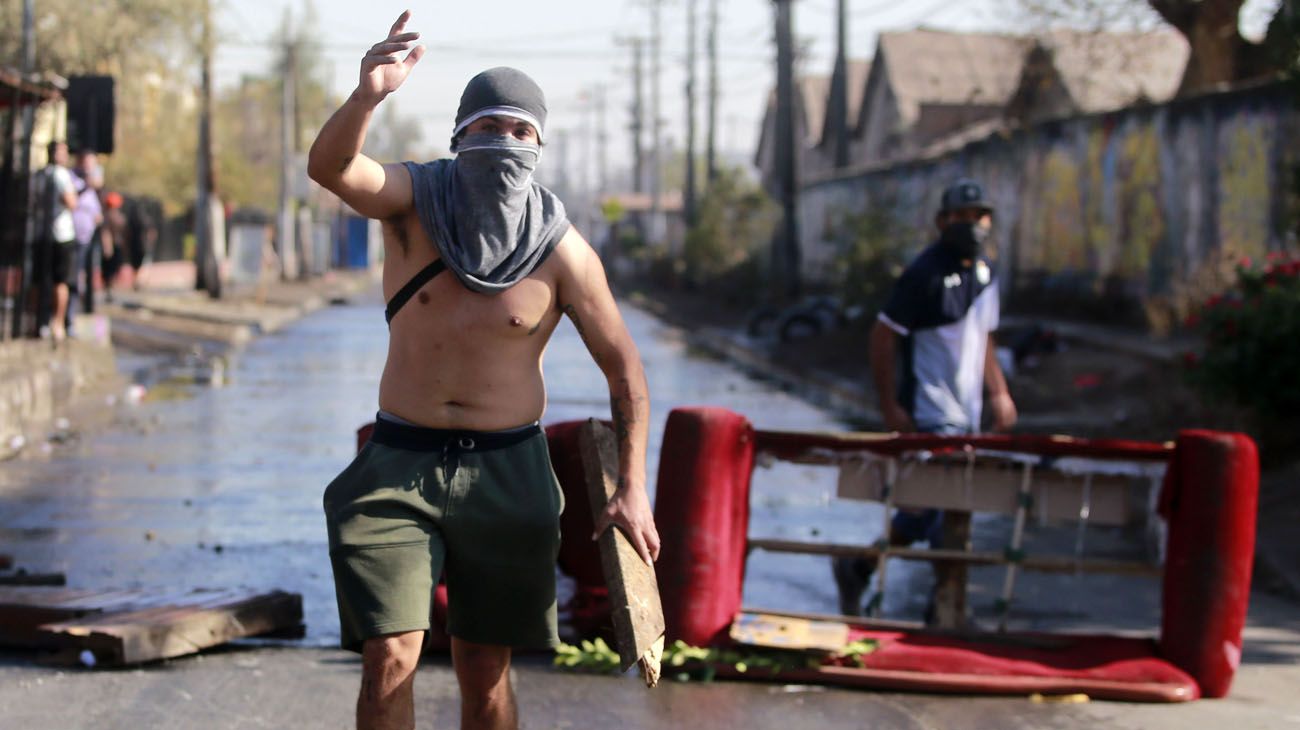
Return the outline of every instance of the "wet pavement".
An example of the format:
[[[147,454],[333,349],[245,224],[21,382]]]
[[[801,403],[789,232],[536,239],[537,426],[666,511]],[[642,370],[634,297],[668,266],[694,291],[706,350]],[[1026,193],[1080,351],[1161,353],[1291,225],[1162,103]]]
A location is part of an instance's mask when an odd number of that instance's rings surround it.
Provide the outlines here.
[[[354,455],[354,429],[373,418],[387,337],[377,300],[369,296],[357,303],[316,312],[292,327],[256,340],[227,367],[227,384],[218,388],[162,382],[151,387],[151,398],[138,406],[120,405],[116,427],[61,448],[51,460],[15,462],[0,473],[0,551],[12,552],[23,564],[67,573],[71,585],[94,588],[166,585],[277,588],[303,593],[310,645],[333,646],[338,632],[320,503],[321,490]],[[843,428],[830,415],[745,376],[726,365],[689,352],[680,335],[635,309],[625,313],[650,374],[653,419],[648,463],[655,466],[664,422],[673,407],[691,404],[721,405],[745,414],[762,427],[793,429]],[[754,486],[754,534],[770,537],[811,536],[840,541],[874,539],[881,523],[878,506],[832,501],[835,484],[831,470],[788,465],[758,470]],[[756,554],[750,562],[745,603],[801,611],[832,612],[837,603],[825,558]],[[567,320],[557,331],[544,361],[550,401],[544,422],[608,415],[608,398],[603,379]],[[924,575],[908,564],[903,570],[892,570],[887,614],[919,613],[921,605],[907,596],[924,594]],[[123,358],[122,368],[131,373],[149,365],[138,358]]]
[[[0,727],[43,727],[40,712],[63,713],[58,727],[320,727],[319,717],[347,717],[357,670],[353,657],[333,649],[339,635],[320,507],[321,490],[354,453],[354,430],[373,417],[387,334],[377,293],[351,304],[318,311],[293,326],[256,340],[229,363],[225,387],[156,386],[144,404],[118,406],[113,427],[58,448],[50,458],[10,462],[0,472],[0,549],[35,570],[63,570],[75,587],[209,586],[291,590],[303,594],[308,637],[290,648],[228,650],[139,670],[103,673],[63,672],[33,667],[23,655],[0,655],[0,688],[0,707]],[[1247,644],[1247,662],[1234,700],[1179,708],[1143,708],[1141,724],[1127,724],[1117,705],[1051,706],[1014,699],[960,699],[741,684],[698,686],[670,685],[649,695],[631,680],[563,675],[550,671],[539,658],[520,664],[520,697],[531,727],[725,727],[1076,727],[1107,717],[1112,727],[1182,727],[1235,710],[1283,724],[1236,723],[1243,727],[1300,727],[1300,700],[1276,689],[1299,680],[1300,631],[1293,607],[1262,597],[1251,605],[1262,637]],[[688,349],[681,334],[630,308],[624,312],[645,361],[653,395],[649,464],[656,465],[663,424],[671,407],[693,404],[721,405],[745,414],[763,429],[843,429],[832,415]],[[835,500],[833,470],[779,464],[755,473],[751,531],[754,536],[870,542],[879,535],[880,506]],[[1013,627],[1153,629],[1158,618],[1158,585],[1150,580],[1041,576],[1022,580],[1023,607],[1013,612]],[[769,608],[834,613],[837,602],[826,558],[756,553],[748,565],[744,602]],[[557,331],[544,362],[550,398],[546,422],[607,415],[608,399],[602,378],[567,321]],[[929,570],[916,564],[894,563],[884,603],[885,617],[916,618],[923,606]],[[434,659],[419,677],[421,716],[446,727],[455,721],[454,683],[444,662]],[[1109,554],[1142,549],[1140,536],[1114,531],[1090,535],[1089,547]],[[976,571],[971,595],[977,618],[990,609],[1000,571]],[[1006,524],[992,520],[976,523],[976,541],[998,544]],[[166,722],[173,711],[215,714],[200,722]],[[126,371],[150,364],[137,358],[122,358]],[[79,696],[80,712],[57,698]]]

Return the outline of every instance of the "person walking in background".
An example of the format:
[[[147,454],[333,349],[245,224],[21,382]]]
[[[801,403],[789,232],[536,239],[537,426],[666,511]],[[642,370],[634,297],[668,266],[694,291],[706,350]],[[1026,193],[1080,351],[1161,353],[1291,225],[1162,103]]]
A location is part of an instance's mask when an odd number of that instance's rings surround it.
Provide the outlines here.
[[[33,274],[37,296],[37,327],[42,337],[51,336],[57,343],[66,337],[65,320],[69,299],[69,284],[75,268],[75,230],[72,213],[77,208],[78,198],[73,178],[67,167],[69,153],[65,143],[57,141],[49,143],[47,165],[33,177],[37,236],[34,247]]]
[[[78,203],[73,215],[76,244],[76,271],[71,282],[73,293],[80,300],[82,311],[89,314],[94,312],[94,277],[99,250],[97,245],[99,230],[103,220],[103,212],[99,196],[103,183],[103,176],[95,151],[83,150],[78,154],[74,171],[74,181],[78,189]],[[68,332],[72,331],[72,310],[76,307],[69,305],[66,322]]]
[[[105,299],[109,302],[113,301],[112,289],[114,282],[127,258],[124,248],[126,242],[127,220],[123,210],[123,198],[118,192],[108,192],[104,197],[104,219],[100,234],[101,262]]]
[[[153,261],[155,246],[159,236],[162,218],[161,206],[157,199],[137,196],[130,196],[124,200],[123,210],[126,218],[126,229],[124,242],[118,241],[115,245],[121,249],[126,261],[131,268],[132,289],[139,290],[142,269]]]
[[[1018,414],[997,358],[993,332],[998,328],[1000,309],[997,281],[982,249],[992,230],[994,212],[977,181],[960,178],[944,191],[935,221],[941,235],[903,271],[870,334],[869,362],[885,425],[892,431],[958,435],[980,431],[984,388],[988,389],[993,431],[1004,431],[1013,427]],[[867,558],[835,557],[832,564],[843,615],[858,615],[862,609],[861,600],[877,562]],[[889,544],[900,547],[927,540],[932,548],[940,547],[942,511],[898,509],[891,522]],[[929,622],[933,609],[933,595],[926,614]]]

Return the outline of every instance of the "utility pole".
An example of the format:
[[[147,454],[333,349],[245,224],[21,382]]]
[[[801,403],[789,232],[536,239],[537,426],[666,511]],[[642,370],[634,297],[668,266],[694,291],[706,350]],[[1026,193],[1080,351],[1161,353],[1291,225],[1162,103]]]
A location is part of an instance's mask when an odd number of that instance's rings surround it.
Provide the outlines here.
[[[579,169],[579,178],[582,192],[580,199],[584,201],[582,206],[581,219],[582,230],[587,236],[591,236],[593,231],[592,218],[595,197],[592,182],[591,170],[593,159],[593,140],[592,119],[594,107],[594,92],[589,89],[581,93],[583,103],[581,124],[579,132],[582,141],[581,158]]]
[[[643,138],[644,122],[643,68],[644,46],[644,38],[634,36],[620,40],[631,48],[632,53],[631,66],[633,99],[629,108],[630,120],[629,126],[631,141],[632,162],[631,171],[631,191],[638,194],[643,192],[645,179]],[[640,214],[631,217],[631,222],[639,240],[644,242],[646,238],[645,216]]]
[[[11,318],[5,330],[6,337],[21,338],[24,333],[24,314],[33,272],[32,249],[35,236],[31,190],[27,177],[30,172],[31,139],[34,119],[33,104],[22,105],[21,83],[14,88],[7,129],[6,144],[9,152],[6,156],[6,173],[4,183],[10,194],[5,195],[6,219],[0,222],[7,230],[12,220],[22,220],[22,226],[16,226],[22,276],[16,298],[6,303],[8,314]],[[24,83],[29,80],[35,65],[34,0],[23,0],[21,55],[21,78]],[[14,149],[14,124],[20,114],[22,121],[18,136],[18,149]],[[47,296],[45,291],[39,290],[39,297]]]
[[[606,124],[607,100],[607,90],[604,84],[600,84],[595,87],[597,155],[597,185],[599,193],[604,196],[608,188],[607,167],[607,148],[608,136]]]
[[[630,111],[631,115],[631,122],[630,126],[633,158],[632,177],[632,190],[636,193],[643,192],[645,180],[644,175],[643,143],[644,117],[643,72],[644,38],[635,37],[628,40],[632,48],[633,60],[632,66],[633,86],[633,100]]]
[[[650,214],[647,235],[650,243],[659,243],[659,231],[662,160],[661,159],[661,128],[660,81],[661,69],[660,65],[661,37],[661,0],[651,0],[651,104],[650,117],[651,139],[650,200]]]
[[[718,26],[718,0],[709,0],[709,15],[707,35],[707,46],[709,83],[707,107],[706,154],[707,166],[707,179],[710,186],[716,179],[718,171],[716,148],[718,90],[718,48],[717,44]]]
[[[780,293],[791,301],[800,295],[801,282],[797,208],[796,154],[793,115],[794,110],[792,0],[776,0],[777,79],[777,114],[775,134],[776,171],[783,214],[782,223],[773,242],[773,271],[784,277],[784,286]]]
[[[571,171],[569,167],[569,137],[567,129],[559,129],[550,133],[556,148],[558,180],[556,186],[561,198],[571,197],[572,193],[571,176]]]
[[[198,138],[196,196],[194,211],[196,266],[196,289],[207,291],[212,298],[219,298],[221,293],[216,234],[213,223],[213,203],[216,196],[211,127],[212,87],[212,20],[210,0],[203,0],[203,22],[201,43],[202,63]]]
[[[293,165],[294,159],[294,106],[296,71],[296,47],[292,26],[291,10],[285,7],[283,29],[284,36],[282,78],[281,121],[281,152],[279,202],[278,219],[279,223],[277,235],[282,278],[287,279],[297,278],[298,269],[296,255],[295,217],[292,208]]]
[[[696,0],[687,0],[687,34],[686,73],[687,79],[685,87],[686,95],[686,123],[685,182],[683,194],[683,211],[685,223],[688,230],[695,225],[695,212],[696,189],[695,173],[696,103]]]
[[[837,0],[837,47],[831,82],[831,91],[827,113],[830,117],[834,146],[834,165],[837,169],[847,167],[849,159],[847,118],[848,114],[847,26],[847,0]]]

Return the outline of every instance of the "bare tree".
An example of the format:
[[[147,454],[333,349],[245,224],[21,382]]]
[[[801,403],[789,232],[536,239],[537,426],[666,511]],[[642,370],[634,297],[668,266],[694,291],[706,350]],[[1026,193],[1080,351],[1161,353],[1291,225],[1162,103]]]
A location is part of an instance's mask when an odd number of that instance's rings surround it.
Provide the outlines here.
[[[1238,19],[1244,0],[1148,0],[1149,4],[1163,19],[1186,37],[1191,47],[1191,53],[1180,87],[1180,95],[1237,80],[1244,75],[1254,75],[1247,59],[1254,45],[1243,38],[1238,28]]]
[[[1184,95],[1216,86],[1258,77],[1279,71],[1278,58],[1263,44],[1253,43],[1242,36],[1239,29],[1239,19],[1244,0],[1097,0],[1022,0],[1022,6],[1031,20],[1097,31],[1112,30],[1146,30],[1163,21],[1181,33],[1189,43],[1190,55],[1178,93]],[[1287,6],[1281,3],[1279,13]]]

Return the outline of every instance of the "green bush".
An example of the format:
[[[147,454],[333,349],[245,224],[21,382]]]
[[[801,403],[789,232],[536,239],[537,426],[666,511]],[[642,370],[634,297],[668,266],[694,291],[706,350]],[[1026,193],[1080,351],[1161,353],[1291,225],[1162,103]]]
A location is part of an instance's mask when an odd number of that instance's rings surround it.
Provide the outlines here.
[[[773,231],[779,219],[779,208],[754,184],[746,180],[738,170],[723,168],[698,203],[696,224],[686,234],[684,250],[686,284],[693,288],[715,291],[733,297],[740,296],[758,301],[762,298],[757,279],[761,266],[759,260],[768,255]]]
[[[873,313],[883,306],[906,262],[903,240],[889,213],[874,208],[847,216],[839,226],[841,247],[834,261],[835,289],[846,305],[859,305]]]
[[[1248,408],[1266,433],[1278,428],[1289,428],[1300,421],[1300,256],[1273,254],[1263,263],[1243,259],[1237,266],[1237,282],[1228,291],[1210,298],[1187,321],[1188,327],[1203,336],[1203,352],[1199,355],[1189,353],[1186,357],[1187,371],[1192,384],[1211,399],[1227,401]]]

